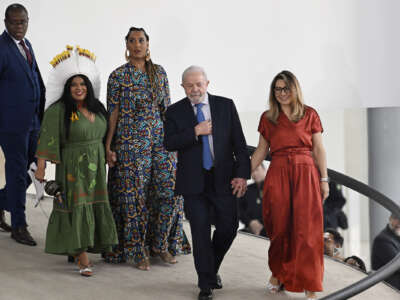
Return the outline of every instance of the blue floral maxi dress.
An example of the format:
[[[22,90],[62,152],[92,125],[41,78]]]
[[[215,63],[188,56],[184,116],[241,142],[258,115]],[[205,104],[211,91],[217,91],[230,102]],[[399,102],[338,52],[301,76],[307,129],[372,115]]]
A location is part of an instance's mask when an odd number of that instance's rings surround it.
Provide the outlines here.
[[[162,118],[170,101],[168,79],[165,71],[161,66],[155,65],[157,72],[157,91],[153,93],[148,75],[128,63],[114,70],[109,76],[107,92],[107,105],[110,115],[118,104],[119,112],[115,135],[113,136],[112,149],[117,153],[117,161],[116,166],[110,169],[108,185],[111,206],[118,231],[119,245],[113,248],[113,253],[104,254],[105,261],[116,263],[131,260],[136,263],[140,262],[145,256],[145,249],[154,248],[159,251],[168,251],[173,255],[190,252],[190,246],[185,235],[182,225],[183,213],[183,197],[174,195],[176,160],[176,154],[167,152],[163,145],[164,130]]]

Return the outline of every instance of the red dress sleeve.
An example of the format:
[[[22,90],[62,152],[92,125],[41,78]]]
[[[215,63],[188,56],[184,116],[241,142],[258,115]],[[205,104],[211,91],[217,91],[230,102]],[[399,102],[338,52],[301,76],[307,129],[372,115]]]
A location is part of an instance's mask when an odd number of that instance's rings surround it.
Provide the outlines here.
[[[314,109],[310,108],[311,129],[312,134],[320,132],[322,133],[323,131],[323,129],[321,121],[318,114]]]
[[[258,130],[260,133],[265,139],[269,144],[270,141],[270,130],[268,124],[268,120],[267,120],[265,112],[261,115],[261,116],[258,128]]]

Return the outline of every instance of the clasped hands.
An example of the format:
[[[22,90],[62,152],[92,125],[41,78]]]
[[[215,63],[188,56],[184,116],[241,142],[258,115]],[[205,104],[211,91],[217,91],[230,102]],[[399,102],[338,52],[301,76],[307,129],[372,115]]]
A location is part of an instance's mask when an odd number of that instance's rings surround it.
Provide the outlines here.
[[[246,192],[247,188],[247,180],[243,178],[233,178],[231,182],[231,186],[233,190],[232,193],[234,196],[235,194],[237,198],[239,198],[243,197]]]
[[[109,149],[107,149],[106,152],[106,156],[107,164],[108,164],[110,168],[114,167],[117,160],[116,152],[112,151]]]

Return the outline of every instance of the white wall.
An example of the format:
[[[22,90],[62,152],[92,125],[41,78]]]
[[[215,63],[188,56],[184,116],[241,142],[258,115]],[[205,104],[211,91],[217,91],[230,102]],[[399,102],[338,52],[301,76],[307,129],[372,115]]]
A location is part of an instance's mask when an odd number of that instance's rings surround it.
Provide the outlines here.
[[[270,0],[237,1],[233,0],[195,0],[100,1],[20,0],[29,10],[30,22],[27,36],[33,44],[45,80],[51,67],[48,63],[54,56],[62,51],[66,44],[79,45],[96,53],[103,80],[102,99],[105,100],[105,83],[110,72],[124,62],[124,37],[130,26],[144,27],[149,32],[151,50],[154,61],[163,64],[169,75],[173,102],[184,96],[179,84],[182,71],[191,64],[198,64],[205,67],[211,80],[211,91],[234,98],[240,111],[262,111],[268,90],[268,86],[273,76],[282,69],[292,70],[299,78],[306,94],[308,103],[317,108],[332,108],[397,105],[399,89],[394,72],[400,67],[397,55],[400,47],[395,30],[400,22],[395,14],[400,10],[400,2],[395,0],[309,0],[305,1],[283,0],[278,1]],[[1,13],[9,4],[18,0],[2,0],[0,6]]]

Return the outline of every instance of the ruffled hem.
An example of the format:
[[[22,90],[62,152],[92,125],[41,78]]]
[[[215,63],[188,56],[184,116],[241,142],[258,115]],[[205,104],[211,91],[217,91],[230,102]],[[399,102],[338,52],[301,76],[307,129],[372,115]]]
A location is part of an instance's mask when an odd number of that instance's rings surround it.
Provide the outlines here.
[[[75,255],[85,251],[94,253],[109,252],[112,250],[112,246],[118,244],[118,240],[114,221],[109,204],[105,202],[97,202],[97,203],[82,205],[74,207],[72,211],[54,209],[51,213],[47,230],[45,252],[47,253],[63,255]]]

